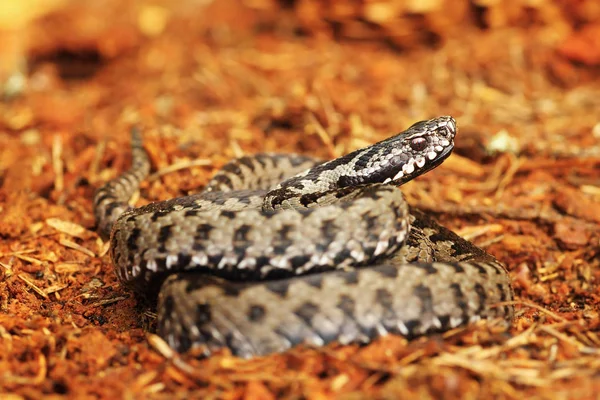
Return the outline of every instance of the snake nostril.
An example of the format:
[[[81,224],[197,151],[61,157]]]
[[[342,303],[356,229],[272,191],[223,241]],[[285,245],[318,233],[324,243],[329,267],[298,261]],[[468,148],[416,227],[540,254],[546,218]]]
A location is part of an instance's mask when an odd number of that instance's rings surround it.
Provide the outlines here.
[[[446,126],[446,132],[449,137],[454,137],[457,131],[457,128],[455,120],[452,118],[451,118]]]

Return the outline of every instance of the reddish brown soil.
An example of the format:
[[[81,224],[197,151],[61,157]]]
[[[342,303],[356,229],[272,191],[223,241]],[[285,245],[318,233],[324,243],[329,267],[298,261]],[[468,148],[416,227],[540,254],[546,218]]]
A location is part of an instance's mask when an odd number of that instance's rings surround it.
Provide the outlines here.
[[[600,46],[600,8],[595,1],[509,2],[476,7],[465,1],[285,1],[219,2],[206,6],[184,1],[171,9],[139,1],[126,4],[115,0],[86,2],[85,6],[64,2],[6,35],[25,39],[16,48],[29,60],[28,87],[20,94],[0,103],[0,397],[9,399],[70,398],[327,399],[468,398],[596,398],[600,392]],[[492,253],[508,266],[517,295],[517,316],[508,328],[497,321],[410,342],[390,336],[365,347],[332,345],[321,349],[299,348],[284,354],[244,362],[224,352],[204,361],[172,354],[152,332],[155,316],[117,283],[105,245],[94,232],[91,198],[95,188],[128,167],[128,129],[135,123],[145,128],[146,142],[157,174],[142,187],[138,204],[183,195],[202,187],[216,169],[233,156],[260,151],[291,151],[331,158],[398,132],[417,120],[445,114],[456,116],[460,128],[456,150],[443,166],[403,188],[410,202],[435,214],[445,224]]]

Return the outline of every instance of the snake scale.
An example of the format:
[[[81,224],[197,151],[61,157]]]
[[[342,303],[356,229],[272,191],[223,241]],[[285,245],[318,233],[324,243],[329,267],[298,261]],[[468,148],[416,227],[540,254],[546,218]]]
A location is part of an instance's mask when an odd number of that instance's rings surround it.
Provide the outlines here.
[[[453,150],[456,125],[454,118],[447,116],[419,122],[393,137],[327,162],[304,156],[268,153],[242,157],[226,164],[215,174],[202,193],[132,208],[127,203],[149,172],[150,162],[137,129],[132,131],[132,168],[97,190],[93,203],[100,234],[110,238],[110,253],[119,281],[147,297],[157,299],[157,333],[179,352],[198,347],[204,356],[225,347],[237,356],[248,357],[280,352],[302,343],[319,346],[333,341],[366,343],[389,332],[410,337],[444,331],[485,318],[512,318],[513,308],[505,303],[514,298],[507,270],[494,257],[440,225],[419,210],[408,206],[397,187],[443,162]]]

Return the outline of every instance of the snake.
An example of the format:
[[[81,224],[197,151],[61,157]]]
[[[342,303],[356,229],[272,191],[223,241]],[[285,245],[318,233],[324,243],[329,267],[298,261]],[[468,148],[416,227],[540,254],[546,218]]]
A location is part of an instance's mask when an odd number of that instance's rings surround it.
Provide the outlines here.
[[[150,159],[143,145],[140,128],[131,130],[131,168],[97,189],[94,198],[94,211],[100,236],[110,241],[109,253],[119,281],[135,293],[153,302],[157,312],[156,333],[181,354],[191,349],[204,358],[226,348],[235,356],[246,358],[284,352],[297,345],[322,346],[332,342],[366,344],[389,333],[411,338],[445,332],[484,319],[512,320],[513,291],[507,269],[495,257],[441,225],[424,212],[408,204],[398,187],[441,164],[452,153],[457,127],[454,117],[443,116],[415,123],[406,130],[374,144],[329,161],[299,154],[261,153],[236,158],[220,167],[201,192],[133,208],[128,202],[152,169]]]

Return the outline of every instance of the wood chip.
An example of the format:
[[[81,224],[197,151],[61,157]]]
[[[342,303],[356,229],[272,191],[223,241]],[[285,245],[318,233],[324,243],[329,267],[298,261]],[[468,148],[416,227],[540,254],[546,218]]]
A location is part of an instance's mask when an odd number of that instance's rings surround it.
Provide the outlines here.
[[[108,252],[110,248],[110,239],[109,241],[105,242],[99,237],[98,237],[95,242],[95,244],[97,249],[98,257],[104,257]]]
[[[45,220],[47,225],[61,232],[74,237],[82,239],[86,239],[90,237],[92,233],[80,225],[72,222],[63,220],[58,218],[49,218]]]
[[[44,290],[46,294],[50,294],[55,293],[68,287],[70,285],[64,284],[55,284],[50,286],[49,286]]]
[[[80,271],[82,266],[82,264],[81,263],[73,262],[61,262],[54,265],[54,271],[59,274],[72,274]]]

